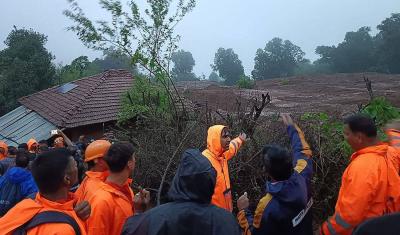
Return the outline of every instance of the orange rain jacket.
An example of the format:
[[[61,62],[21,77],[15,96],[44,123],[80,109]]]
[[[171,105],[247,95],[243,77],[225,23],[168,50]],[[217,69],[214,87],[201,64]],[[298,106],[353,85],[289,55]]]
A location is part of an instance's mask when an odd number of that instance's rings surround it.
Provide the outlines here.
[[[396,186],[400,184],[398,172],[393,163],[393,159],[399,157],[399,152],[394,148],[383,143],[376,146],[367,147],[354,153],[351,157],[349,165],[344,172],[334,215],[327,220],[321,227],[321,234],[338,234],[347,235],[352,233],[353,229],[368,218],[380,216],[387,213],[399,211],[399,202],[400,188]],[[392,196],[391,200],[387,199]]]
[[[1,141],[0,142],[0,148],[3,148],[4,150],[4,154],[0,153],[0,160],[1,160],[7,157],[8,150],[8,146],[5,142]]]
[[[84,174],[86,174],[86,176],[75,193],[76,196],[79,200],[79,202],[87,200],[89,200],[100,187],[103,181],[104,182],[109,175],[109,171],[101,172],[88,171]]]
[[[104,182],[101,183],[99,188],[89,200],[91,207],[91,215],[86,222],[87,222],[88,234],[91,235],[102,235],[121,234],[122,229],[125,222],[127,218],[134,215],[134,210],[133,199],[134,195],[132,190],[130,187],[132,180],[128,180],[123,186],[124,189],[128,191],[131,195],[129,198],[123,193],[112,186]]]
[[[387,135],[389,139],[389,145],[393,147],[399,151],[400,152],[400,130],[390,129],[387,131]],[[396,157],[392,157],[392,161],[399,174],[400,174],[400,153],[396,159]]]
[[[229,151],[224,152],[221,145],[221,138],[222,130],[226,127],[222,125],[215,125],[208,129],[207,145],[207,149],[201,153],[210,161],[212,165],[215,169],[217,173],[217,178],[214,192],[211,203],[217,206],[225,209],[232,212],[232,200],[230,182],[228,164],[228,160],[235,156],[240,148],[243,142],[240,138],[236,138],[232,140],[229,146]]]
[[[38,213],[45,211],[56,211],[64,213],[70,216],[75,219],[80,228],[82,235],[87,235],[86,230],[84,222],[80,219],[79,219],[74,210],[74,206],[77,201],[73,194],[70,194],[70,197],[68,201],[61,203],[48,200],[44,198],[38,193],[36,196],[35,200],[29,199],[24,200],[19,203],[13,208],[4,216],[0,220],[0,234],[5,235],[11,235],[13,231],[21,226],[27,222],[31,219]],[[40,235],[44,234],[49,235],[76,235],[73,229],[70,225],[61,223],[46,223],[33,228],[28,231],[26,235]]]

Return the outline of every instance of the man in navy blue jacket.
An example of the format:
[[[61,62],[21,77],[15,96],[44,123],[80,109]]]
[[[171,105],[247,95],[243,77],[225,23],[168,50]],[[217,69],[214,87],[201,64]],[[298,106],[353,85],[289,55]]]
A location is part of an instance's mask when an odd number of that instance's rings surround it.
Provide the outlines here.
[[[303,133],[288,114],[282,115],[284,125],[286,125],[293,152],[293,156],[283,147],[275,145],[269,145],[265,146],[262,152],[262,156],[265,170],[271,180],[266,183],[266,195],[261,199],[253,216],[251,212],[248,210],[249,200],[246,193],[239,198],[237,204],[239,211],[237,216],[240,225],[245,235],[272,235],[276,234],[283,235],[302,235],[313,234],[312,229],[312,221],[310,209],[312,205],[311,191],[312,163],[311,157],[312,153],[309,146],[305,140]]]

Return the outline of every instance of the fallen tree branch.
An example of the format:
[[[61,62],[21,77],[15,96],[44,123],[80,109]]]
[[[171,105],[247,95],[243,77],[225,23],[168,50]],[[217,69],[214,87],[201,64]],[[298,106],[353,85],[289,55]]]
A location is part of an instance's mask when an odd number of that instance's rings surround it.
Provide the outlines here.
[[[163,175],[161,181],[158,191],[157,196],[157,205],[160,205],[160,201],[162,189],[169,169],[176,155],[186,140],[186,139],[191,132],[198,123],[198,121],[195,121],[189,129],[185,134],[183,138],[180,142],[178,146],[175,150],[173,154],[170,158],[168,163],[166,167]]]

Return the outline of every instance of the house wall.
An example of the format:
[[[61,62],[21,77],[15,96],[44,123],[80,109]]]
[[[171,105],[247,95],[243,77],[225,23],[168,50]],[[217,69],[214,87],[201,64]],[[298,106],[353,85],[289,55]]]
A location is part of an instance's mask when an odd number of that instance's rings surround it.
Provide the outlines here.
[[[64,130],[64,132],[73,142],[77,142],[79,138],[79,136],[84,135],[89,139],[98,139],[103,138],[108,126],[116,125],[115,124],[115,122],[109,122],[107,123],[101,123],[90,125],[82,126],[74,128]]]

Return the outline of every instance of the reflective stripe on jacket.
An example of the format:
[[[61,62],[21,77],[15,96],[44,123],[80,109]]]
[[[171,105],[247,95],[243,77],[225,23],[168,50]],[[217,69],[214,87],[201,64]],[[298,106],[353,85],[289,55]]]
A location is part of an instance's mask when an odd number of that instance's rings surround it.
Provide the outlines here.
[[[310,209],[312,205],[310,183],[313,171],[311,158],[312,153],[308,144],[305,140],[303,132],[296,126],[288,126],[288,133],[293,153],[293,162],[294,172],[288,180],[276,182],[267,182],[266,187],[267,194],[260,200],[253,216],[249,210],[242,210],[238,213],[237,218],[244,235],[261,235],[268,234],[291,235],[295,235],[312,234],[312,218]]]

